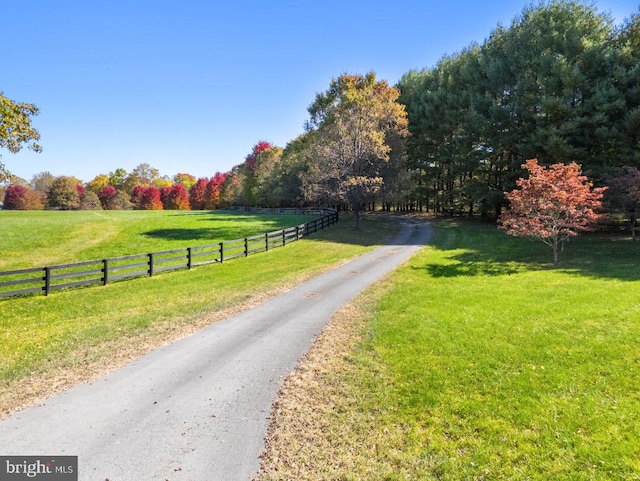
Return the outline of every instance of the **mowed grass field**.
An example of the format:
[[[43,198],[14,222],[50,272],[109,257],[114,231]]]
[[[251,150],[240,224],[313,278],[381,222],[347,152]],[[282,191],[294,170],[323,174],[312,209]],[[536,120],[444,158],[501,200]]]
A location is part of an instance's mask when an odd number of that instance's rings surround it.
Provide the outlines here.
[[[0,211],[0,224],[2,231],[0,238],[0,270],[35,267],[159,251],[231,240],[293,226],[309,221],[314,217],[299,215],[258,215],[227,211],[131,211]]]
[[[107,286],[55,292],[51,295],[0,299],[0,412],[5,414],[15,408],[78,382],[87,381],[104,372],[121,365],[147,351],[262,300],[371,248],[397,230],[393,223],[365,218],[358,232],[351,229],[347,215],[337,225],[297,242],[267,252],[218,264],[161,274],[153,277],[111,283]],[[1,234],[0,239],[0,269],[5,270],[156,251],[240,238],[303,223],[311,217],[252,215],[224,212],[129,211],[93,212],[18,212],[0,211]]]
[[[436,221],[433,243],[362,296],[351,307],[336,318],[295,375],[287,381],[275,411],[261,480],[309,479],[324,480],[640,480],[640,245],[620,236],[589,234],[570,241],[558,268],[553,268],[550,248],[540,243],[509,237],[491,225],[458,221]]]

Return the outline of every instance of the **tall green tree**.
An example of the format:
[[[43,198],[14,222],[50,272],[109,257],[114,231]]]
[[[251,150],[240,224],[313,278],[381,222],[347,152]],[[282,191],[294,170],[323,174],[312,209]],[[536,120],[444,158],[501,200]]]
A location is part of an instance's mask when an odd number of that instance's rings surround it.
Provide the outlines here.
[[[124,191],[125,185],[128,175],[127,171],[123,168],[118,168],[108,174],[108,181],[106,185],[110,185],[114,187],[117,191]]]
[[[39,113],[39,109],[35,105],[26,103],[15,102],[5,96],[0,91],[0,148],[5,148],[14,153],[20,151],[24,145],[35,152],[39,152],[43,149],[37,142],[40,138],[40,134],[31,124],[31,119]],[[11,175],[6,169],[3,163],[0,162],[0,183],[10,179]]]
[[[615,59],[615,77],[616,85],[622,93],[625,100],[624,111],[620,118],[623,122],[623,134],[621,138],[624,146],[620,156],[622,165],[640,165],[640,10],[631,16],[629,20],[622,26],[614,41],[618,55]]]
[[[416,186],[412,190],[432,202],[437,212],[493,212],[498,216],[505,205],[503,192],[513,188],[522,171],[520,165],[528,158],[539,157],[551,162],[581,162],[586,173],[595,180],[601,180],[607,171],[629,163],[629,138],[634,138],[633,108],[633,99],[627,93],[633,91],[634,54],[634,20],[616,37],[611,17],[597,11],[591,3],[566,0],[551,0],[528,6],[510,25],[497,27],[482,45],[473,45],[459,53],[442,59],[434,68],[406,74],[398,84],[409,116],[409,129],[412,135],[408,143],[409,167]],[[626,57],[620,58],[620,45],[626,45]]]
[[[310,118],[307,124],[310,160],[309,169],[303,180],[305,194],[308,200],[324,202],[345,203],[354,211],[357,226],[359,213],[381,188],[385,181],[382,175],[383,167],[386,163],[399,161],[404,154],[404,137],[408,136],[406,111],[398,101],[399,91],[389,86],[386,81],[378,81],[374,73],[369,73],[363,76],[344,74],[331,82],[328,90],[317,95],[315,101],[309,108]]]
[[[266,205],[267,199],[265,198],[264,185],[266,179],[270,173],[276,160],[274,159],[282,149],[274,150],[274,146],[270,143],[266,141],[260,141],[253,146],[252,150],[246,157],[244,163],[240,165],[235,169],[239,179],[241,180],[241,195],[238,201],[243,205]]]
[[[302,179],[304,174],[308,169],[308,157],[306,153],[308,149],[309,138],[308,134],[304,133],[295,139],[289,142],[284,149],[280,161],[276,165],[272,173],[274,189],[274,196],[278,199],[281,206],[298,207],[304,205],[304,197],[302,189]]]
[[[279,200],[276,196],[276,184],[278,180],[276,176],[276,167],[281,161],[283,149],[273,145],[272,147],[260,153],[257,157],[253,174],[255,181],[253,188],[252,196],[256,204],[265,207],[277,207],[279,204]]]

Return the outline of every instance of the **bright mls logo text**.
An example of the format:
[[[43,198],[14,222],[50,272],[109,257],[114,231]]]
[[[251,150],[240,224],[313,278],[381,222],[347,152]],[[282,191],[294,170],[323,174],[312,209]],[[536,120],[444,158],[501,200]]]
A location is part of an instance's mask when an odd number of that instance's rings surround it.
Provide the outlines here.
[[[13,481],[35,479],[45,479],[48,481],[77,481],[77,467],[78,465],[77,456],[53,456],[49,457],[41,456],[0,456],[0,481]]]

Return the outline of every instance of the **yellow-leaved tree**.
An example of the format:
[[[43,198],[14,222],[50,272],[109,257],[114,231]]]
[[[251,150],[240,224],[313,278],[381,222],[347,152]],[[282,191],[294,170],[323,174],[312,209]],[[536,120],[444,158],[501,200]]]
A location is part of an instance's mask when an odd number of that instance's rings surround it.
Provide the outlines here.
[[[20,151],[25,144],[33,151],[38,152],[42,150],[40,145],[36,142],[40,139],[40,134],[31,124],[31,117],[37,115],[39,110],[35,105],[31,104],[15,102],[5,96],[0,91],[0,148],[5,148],[14,153]],[[10,172],[6,170],[5,165],[0,161],[0,182],[10,180],[11,176]]]
[[[306,127],[308,138],[307,156],[308,170],[303,177],[303,189],[306,199],[313,202],[336,203],[346,203],[354,212],[357,226],[359,213],[392,176],[393,166],[397,165],[399,170],[404,154],[404,138],[408,135],[406,111],[403,104],[398,103],[399,91],[389,86],[386,81],[377,81],[374,72],[363,76],[344,74],[331,82],[328,91],[317,95],[315,100],[308,110],[311,116]]]

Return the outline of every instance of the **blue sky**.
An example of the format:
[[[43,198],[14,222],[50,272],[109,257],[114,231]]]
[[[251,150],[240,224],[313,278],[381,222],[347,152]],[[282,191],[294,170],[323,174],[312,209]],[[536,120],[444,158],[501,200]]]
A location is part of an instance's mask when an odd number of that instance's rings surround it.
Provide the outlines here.
[[[456,53],[473,42],[481,43],[499,23],[507,25],[531,2],[524,0],[424,0],[362,1],[146,0],[37,0],[19,1],[1,0],[3,49],[0,71],[0,91],[13,100],[37,104],[41,111],[32,123],[41,132],[42,153],[1,151],[2,161],[12,173],[29,180],[36,173],[48,171],[55,175],[73,175],[85,181],[122,167],[129,172],[138,164],[148,163],[170,177],[181,171],[206,178],[242,162],[255,143],[263,139],[282,147],[302,133],[307,110],[317,93],[327,89],[331,79],[343,73],[373,72],[393,85],[409,70],[431,67],[444,55]],[[638,10],[638,0],[600,0],[595,3],[599,11],[610,13],[618,24]]]

